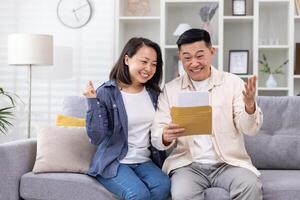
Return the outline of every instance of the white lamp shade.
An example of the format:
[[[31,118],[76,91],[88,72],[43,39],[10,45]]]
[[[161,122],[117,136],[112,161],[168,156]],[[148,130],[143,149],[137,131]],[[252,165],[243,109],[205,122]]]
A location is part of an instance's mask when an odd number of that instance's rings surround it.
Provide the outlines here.
[[[53,38],[51,35],[33,34],[26,34],[20,33],[22,34],[16,33],[18,34],[12,34],[8,36],[8,64],[11,65],[53,65]]]
[[[173,33],[174,36],[178,36],[185,32],[186,31],[192,28],[189,24],[185,23],[180,23],[182,24],[179,24]]]

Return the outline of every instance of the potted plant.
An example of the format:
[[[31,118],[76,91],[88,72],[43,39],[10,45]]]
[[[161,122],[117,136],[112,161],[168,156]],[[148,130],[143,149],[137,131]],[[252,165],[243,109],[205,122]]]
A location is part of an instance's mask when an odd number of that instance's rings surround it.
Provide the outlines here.
[[[6,92],[1,86],[0,88],[0,99],[1,103],[3,100],[4,102],[3,97],[8,99],[9,101],[9,106],[4,106],[2,109],[2,104],[0,104],[0,132],[6,135],[7,130],[8,132],[8,127],[13,125],[12,124],[10,121],[13,117],[13,112],[12,110],[15,106],[15,101],[13,97],[13,94],[11,93]]]
[[[277,85],[277,83],[273,75],[278,74],[284,74],[283,69],[284,66],[288,63],[288,59],[282,63],[282,64],[277,67],[273,69],[270,67],[266,57],[264,53],[262,56],[263,57],[262,60],[259,60],[259,64],[262,66],[260,70],[259,71],[265,74],[268,74],[269,76],[266,82],[266,86],[269,87],[276,87]]]

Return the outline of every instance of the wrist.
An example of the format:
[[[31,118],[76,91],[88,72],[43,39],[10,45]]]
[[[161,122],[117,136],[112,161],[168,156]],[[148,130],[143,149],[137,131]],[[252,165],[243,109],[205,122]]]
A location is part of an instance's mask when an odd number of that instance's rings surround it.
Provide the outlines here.
[[[254,113],[256,109],[255,105],[256,105],[254,101],[253,103],[247,104],[245,104],[245,109],[248,114],[253,114]]]
[[[164,136],[164,133],[162,136],[162,141],[163,145],[168,146],[172,143],[168,141],[167,141]]]
[[[244,105],[248,108],[254,108],[255,106],[255,102],[253,102],[251,103],[246,104]]]

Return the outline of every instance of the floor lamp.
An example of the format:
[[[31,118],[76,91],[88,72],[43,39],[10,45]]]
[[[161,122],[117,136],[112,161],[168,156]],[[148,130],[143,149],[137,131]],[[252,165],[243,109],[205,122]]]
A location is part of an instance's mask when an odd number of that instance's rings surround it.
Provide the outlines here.
[[[29,93],[28,106],[27,137],[30,138],[31,136],[30,132],[31,132],[31,105],[32,71],[32,66],[38,66],[53,65],[53,37],[49,35],[35,34],[28,34],[18,33],[16,34],[12,34],[8,36],[8,64],[16,66],[28,66],[29,70]]]

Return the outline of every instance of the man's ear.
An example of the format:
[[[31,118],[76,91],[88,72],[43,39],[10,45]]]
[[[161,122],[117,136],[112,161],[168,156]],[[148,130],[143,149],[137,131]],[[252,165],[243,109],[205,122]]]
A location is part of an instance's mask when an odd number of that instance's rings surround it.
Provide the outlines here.
[[[212,56],[215,56],[216,52],[216,49],[213,47],[211,47],[210,50]]]
[[[179,60],[181,60],[180,50],[178,50],[177,55]]]

